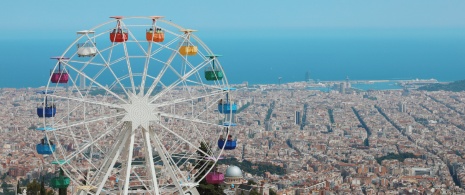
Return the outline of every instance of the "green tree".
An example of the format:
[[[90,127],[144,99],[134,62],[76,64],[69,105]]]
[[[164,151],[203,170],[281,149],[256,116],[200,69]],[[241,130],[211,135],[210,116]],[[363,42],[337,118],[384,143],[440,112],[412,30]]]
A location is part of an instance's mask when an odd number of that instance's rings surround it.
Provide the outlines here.
[[[43,177],[42,179],[40,189],[40,195],[46,195],[45,182]]]
[[[247,185],[257,185],[257,183],[256,182],[252,180],[248,180]]]
[[[198,148],[202,151],[197,151],[197,154],[202,158],[201,163],[197,163],[196,169],[200,170],[199,171],[196,175],[195,179],[197,179],[205,175],[209,169],[213,166],[213,162],[203,160],[207,157],[204,153],[211,155],[211,149],[210,145],[204,142],[201,142],[201,146]],[[205,177],[203,180],[199,181],[199,185],[197,188],[198,193],[204,195],[223,195],[223,189],[218,185],[209,184],[207,183]]]
[[[17,194],[18,193],[20,193],[21,192],[20,187],[20,182],[18,179],[16,189]]]
[[[274,190],[270,188],[269,191],[269,195],[277,195],[277,194]]]
[[[3,189],[3,192],[7,192],[8,190],[8,185],[5,181],[1,184],[1,188]]]
[[[250,193],[249,195],[260,195],[260,193],[255,189],[253,189]]]
[[[66,195],[67,193],[67,188],[59,188],[59,195]]]
[[[40,184],[34,179],[31,183],[27,184],[27,194],[30,195],[28,194],[32,195],[36,195],[40,190]]]

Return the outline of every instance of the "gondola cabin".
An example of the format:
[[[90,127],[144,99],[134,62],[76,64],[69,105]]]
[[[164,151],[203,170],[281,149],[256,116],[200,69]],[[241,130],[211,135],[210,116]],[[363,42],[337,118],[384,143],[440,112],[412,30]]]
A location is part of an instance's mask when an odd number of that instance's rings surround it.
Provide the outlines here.
[[[223,79],[224,76],[222,71],[215,63],[215,58],[221,56],[219,55],[207,55],[209,56],[204,56],[210,58],[212,61],[212,65],[211,67],[207,67],[204,72],[206,80],[209,81],[214,81]]]
[[[113,42],[124,42],[128,40],[128,34],[127,30],[124,30],[120,28],[114,28],[110,34],[110,41]]]
[[[163,29],[156,26],[156,21],[159,19],[163,18],[163,16],[151,16],[152,20],[152,28],[146,30],[146,40],[149,42],[163,42],[165,37]]]
[[[41,118],[45,117],[46,118],[54,117],[56,113],[56,107],[52,106],[47,106],[47,105],[45,106],[41,106],[37,107],[37,115]]]
[[[87,41],[80,43],[77,44],[77,51],[78,57],[92,57],[96,55],[97,53],[97,48],[94,46],[96,45],[95,40],[94,31],[90,31],[84,30],[86,31],[79,31],[77,32],[78,38],[82,36],[92,39],[90,40],[88,39]]]
[[[207,174],[206,179],[207,183],[210,184],[220,184],[224,182],[224,175],[225,174],[221,173],[214,171],[215,172],[211,172]]]
[[[227,103],[221,103],[221,101],[218,105],[218,111],[223,114],[225,114],[236,113],[237,111],[237,105],[234,103],[229,102]]]
[[[63,188],[67,188],[69,186],[70,182],[70,178],[68,177],[63,176],[60,176],[52,178],[51,182],[50,183],[51,187],[57,189]]]
[[[54,83],[67,83],[69,79],[69,77],[68,73],[67,73],[63,71],[56,71],[52,73],[51,78],[51,82]]]
[[[181,46],[179,49],[179,53],[184,56],[192,56],[197,54],[198,50],[197,46],[185,44],[186,45]]]
[[[51,182],[50,180],[50,185],[52,188],[59,189],[67,188],[69,186],[70,182],[70,178],[65,176],[63,171],[61,168],[60,171],[59,176],[52,178]]]
[[[56,150],[56,146],[52,143],[49,144],[45,137],[44,139],[41,140],[41,143],[40,143],[36,145],[36,149],[38,154],[47,155],[54,154],[52,153]]]
[[[192,56],[197,54],[198,50],[197,46],[193,45],[189,40],[190,35],[191,33],[196,31],[197,30],[188,29],[187,29],[180,30],[186,34],[186,39],[182,44],[179,49],[179,53],[184,56]]]
[[[55,69],[51,74],[51,75],[50,79],[52,83],[68,83],[69,77],[68,73],[63,68],[61,63],[64,61],[69,60],[69,58],[63,57],[53,57],[50,59],[56,59],[59,61],[58,64],[58,69]]]
[[[45,97],[45,102],[44,102],[37,106],[37,115],[41,118],[45,117],[46,118],[54,117],[56,113],[56,108],[55,104],[51,103],[49,103],[48,97]],[[42,91],[39,93],[46,94],[50,94],[54,92],[52,91]]]
[[[218,147],[221,149],[224,145],[224,150],[234,150],[236,147],[236,142],[238,141],[234,140],[228,138],[228,140],[220,139],[218,141]]]
[[[152,29],[147,30],[146,33],[146,40],[150,42],[163,42],[164,40],[164,33],[162,29],[160,28],[155,28],[155,30],[151,28]]]
[[[217,67],[207,67],[205,70],[205,77],[207,81],[211,81],[222,80],[224,76],[222,70]]]

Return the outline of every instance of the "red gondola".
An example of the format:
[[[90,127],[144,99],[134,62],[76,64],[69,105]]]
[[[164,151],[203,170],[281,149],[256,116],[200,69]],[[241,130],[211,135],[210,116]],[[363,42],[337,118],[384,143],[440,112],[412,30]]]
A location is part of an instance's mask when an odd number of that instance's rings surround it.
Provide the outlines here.
[[[110,41],[113,42],[124,42],[128,40],[128,33],[126,29],[122,29],[121,27],[120,20],[124,17],[120,16],[114,16],[109,18],[113,18],[117,20],[117,24],[116,28],[114,28],[110,34]]]
[[[62,68],[61,62],[67,60],[69,60],[69,58],[63,57],[53,57],[50,59],[57,59],[59,62],[58,69],[55,69],[55,71],[51,73],[51,82],[54,83],[68,83],[69,77],[68,73]]]

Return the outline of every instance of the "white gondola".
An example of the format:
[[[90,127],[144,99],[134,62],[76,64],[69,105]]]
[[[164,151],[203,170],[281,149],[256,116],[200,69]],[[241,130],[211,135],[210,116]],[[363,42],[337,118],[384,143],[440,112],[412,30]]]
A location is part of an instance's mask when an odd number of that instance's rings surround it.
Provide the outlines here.
[[[87,30],[83,31],[78,31],[77,34],[79,39],[79,36],[87,36],[87,39],[82,39],[87,41],[77,44],[77,49],[78,47],[77,53],[79,57],[92,57],[96,55],[97,53],[97,49],[95,45],[96,44],[95,41],[94,31],[89,31]]]

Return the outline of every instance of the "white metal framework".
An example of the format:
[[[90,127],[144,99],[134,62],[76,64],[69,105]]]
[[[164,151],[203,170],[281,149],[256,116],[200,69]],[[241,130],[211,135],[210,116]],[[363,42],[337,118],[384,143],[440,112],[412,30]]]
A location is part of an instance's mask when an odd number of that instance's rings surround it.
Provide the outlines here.
[[[79,31],[77,39],[66,49],[62,55],[70,58],[60,60],[63,68],[69,75],[68,85],[48,82],[46,91],[55,91],[45,95],[57,107],[57,113],[53,119],[43,117],[43,124],[48,140],[53,140],[56,146],[56,150],[53,155],[53,160],[60,160],[62,169],[71,180],[71,187],[77,191],[93,194],[128,194],[142,192],[149,194],[195,194],[195,187],[221,155],[222,151],[216,144],[221,134],[225,134],[223,124],[232,122],[217,111],[217,104],[230,92],[226,77],[211,82],[204,79],[204,69],[211,68],[213,60],[216,66],[222,68],[217,58],[209,58],[213,53],[191,30],[187,30],[160,17],[114,17],[112,20],[85,31]],[[127,33],[128,40],[119,42],[110,40],[109,35],[117,25]],[[149,41],[145,34],[151,29],[164,32],[164,42]],[[186,44],[198,46],[196,55],[181,55],[179,48]],[[200,150],[201,143],[206,143],[209,147]],[[86,49],[85,53],[78,53],[82,47]]]

